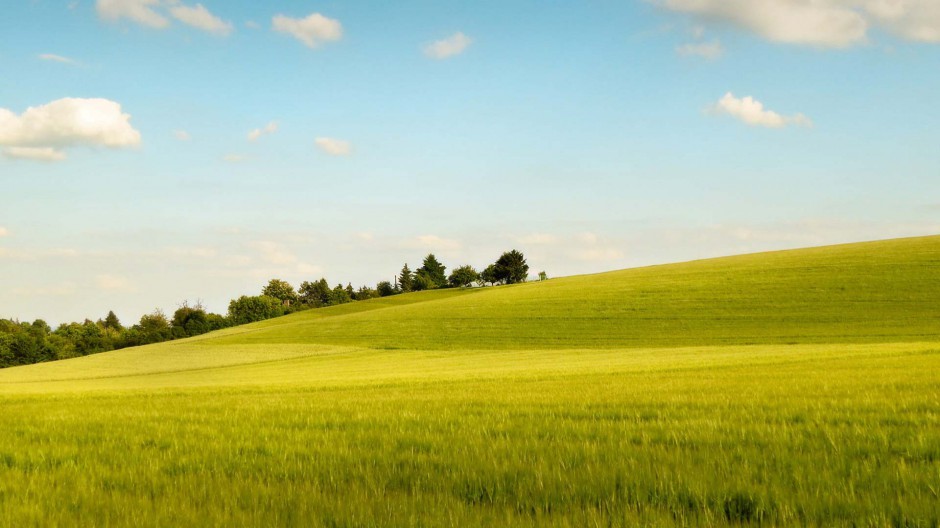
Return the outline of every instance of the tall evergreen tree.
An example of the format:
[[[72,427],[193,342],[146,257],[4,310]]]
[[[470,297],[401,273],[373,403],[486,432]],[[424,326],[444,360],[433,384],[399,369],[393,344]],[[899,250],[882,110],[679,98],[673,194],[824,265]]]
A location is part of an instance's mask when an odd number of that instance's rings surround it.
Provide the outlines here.
[[[447,278],[445,273],[446,267],[436,259],[435,255],[429,253],[425,258],[422,266],[415,272],[417,273],[426,275],[434,287],[447,287]]]
[[[406,263],[402,269],[398,278],[398,283],[401,291],[405,293],[412,291],[413,287],[413,282],[414,276],[412,272]]]
[[[120,322],[116,314],[112,311],[109,311],[103,323],[104,327],[119,331],[123,330],[123,327]]]

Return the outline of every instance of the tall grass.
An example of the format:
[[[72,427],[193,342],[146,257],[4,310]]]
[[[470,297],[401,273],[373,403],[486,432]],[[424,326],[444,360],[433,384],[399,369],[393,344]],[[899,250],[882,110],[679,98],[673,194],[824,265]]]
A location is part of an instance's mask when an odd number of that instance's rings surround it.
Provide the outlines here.
[[[742,257],[484,290],[429,292],[305,313],[182,341],[0,371],[0,526],[272,526],[731,526],[745,524],[809,526],[940,526],[940,356],[937,250],[940,237]]]

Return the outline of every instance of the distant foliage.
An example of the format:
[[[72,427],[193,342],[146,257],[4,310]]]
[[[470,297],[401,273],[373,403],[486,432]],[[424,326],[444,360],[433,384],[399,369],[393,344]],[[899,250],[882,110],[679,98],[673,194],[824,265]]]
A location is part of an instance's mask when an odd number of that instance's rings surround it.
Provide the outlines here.
[[[228,308],[229,319],[236,325],[245,324],[263,320],[279,316],[284,314],[284,308],[281,300],[274,297],[263,295],[258,296],[242,296],[237,299],[231,301]]]
[[[524,256],[522,253],[516,250],[512,250],[502,254],[495,264],[495,277],[497,281],[507,284],[511,284],[523,282],[526,280],[529,268]]]
[[[331,288],[325,278],[313,281],[303,281],[296,290],[289,282],[279,279],[271,279],[256,296],[241,296],[230,301],[226,316],[207,312],[199,301],[193,305],[184,301],[168,318],[160,308],[142,316],[137,324],[125,327],[114,312],[110,311],[103,319],[61,324],[54,331],[42,319],[29,323],[0,319],[0,368],[82,356],[95,353],[195,336],[231,326],[260,321],[298,311],[336,305],[411,292],[440,288],[482,286],[525,282],[529,268],[521,252],[513,250],[502,254],[499,259],[479,272],[471,265],[458,266],[447,277],[446,266],[433,254],[427,254],[418,270],[412,271],[406,262],[392,283],[382,280],[374,288],[364,285],[355,289],[350,282],[343,286],[341,282]],[[541,281],[548,277],[544,271],[539,274]]]
[[[471,265],[465,265],[454,269],[448,279],[448,283],[453,287],[468,287],[480,280],[480,275]]]
[[[262,295],[275,298],[285,305],[289,305],[296,302],[298,297],[292,286],[288,282],[278,279],[271,279],[262,291]]]

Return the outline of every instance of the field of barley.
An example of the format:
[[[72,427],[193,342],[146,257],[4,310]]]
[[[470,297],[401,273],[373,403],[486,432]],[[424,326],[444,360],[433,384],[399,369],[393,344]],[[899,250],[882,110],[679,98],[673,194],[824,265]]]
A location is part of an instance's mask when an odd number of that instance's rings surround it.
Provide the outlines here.
[[[427,291],[309,311],[188,339],[50,363],[0,370],[0,526],[638,526],[940,526],[940,237],[924,237],[722,258],[492,288]]]

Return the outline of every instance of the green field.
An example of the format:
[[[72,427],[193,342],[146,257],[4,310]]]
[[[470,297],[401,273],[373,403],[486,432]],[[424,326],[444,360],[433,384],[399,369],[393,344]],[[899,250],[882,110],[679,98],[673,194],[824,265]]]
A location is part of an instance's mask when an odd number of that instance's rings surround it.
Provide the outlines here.
[[[179,525],[416,526],[718,526],[751,523],[806,526],[940,526],[940,236],[731,257],[494,288],[422,292],[314,310],[188,339],[51,363],[0,370],[0,526],[175,526]]]

